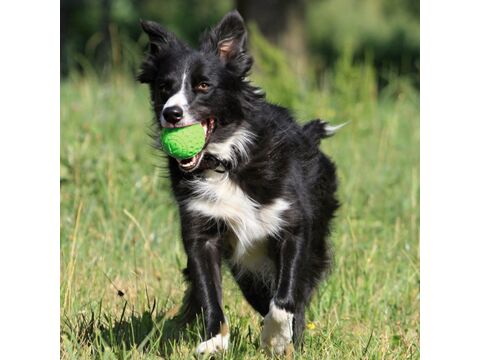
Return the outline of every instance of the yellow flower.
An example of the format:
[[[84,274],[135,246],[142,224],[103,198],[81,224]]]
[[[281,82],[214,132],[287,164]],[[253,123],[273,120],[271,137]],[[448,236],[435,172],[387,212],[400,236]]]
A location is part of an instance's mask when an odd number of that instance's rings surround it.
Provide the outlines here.
[[[306,326],[308,330],[314,330],[316,327],[316,325],[312,322],[308,322]]]

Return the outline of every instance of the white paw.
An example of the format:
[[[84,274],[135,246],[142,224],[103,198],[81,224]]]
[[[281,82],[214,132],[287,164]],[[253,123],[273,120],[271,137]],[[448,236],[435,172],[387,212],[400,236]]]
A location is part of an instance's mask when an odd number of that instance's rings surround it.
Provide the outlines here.
[[[197,346],[195,351],[197,355],[207,354],[227,350],[229,341],[229,332],[223,332],[216,335],[216,336],[209,339],[201,343]]]
[[[264,317],[264,323],[261,335],[261,345],[263,349],[272,350],[276,354],[284,354],[289,352],[290,350],[289,344],[291,343],[293,334],[293,314],[285,310],[279,308],[274,304],[272,299],[270,303],[269,313]]]

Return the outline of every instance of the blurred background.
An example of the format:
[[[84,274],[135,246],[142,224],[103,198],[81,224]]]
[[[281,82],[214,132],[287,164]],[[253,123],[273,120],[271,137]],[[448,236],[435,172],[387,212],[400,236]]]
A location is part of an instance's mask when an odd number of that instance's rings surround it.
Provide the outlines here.
[[[262,1],[246,0],[177,0],[173,1],[157,0],[61,0],[61,74],[66,76],[73,71],[85,72],[93,69],[99,75],[104,76],[120,68],[131,73],[135,72],[144,51],[147,39],[140,31],[139,19],[156,20],[172,30],[189,43],[195,46],[200,33],[208,26],[212,26],[229,10],[237,8],[248,23],[253,26],[272,44],[283,50],[293,69],[304,74],[309,70],[319,79],[346,52],[354,62],[369,62],[375,67],[378,84],[382,87],[386,85],[392,72],[410,77],[415,86],[419,87],[419,0],[266,0]]]

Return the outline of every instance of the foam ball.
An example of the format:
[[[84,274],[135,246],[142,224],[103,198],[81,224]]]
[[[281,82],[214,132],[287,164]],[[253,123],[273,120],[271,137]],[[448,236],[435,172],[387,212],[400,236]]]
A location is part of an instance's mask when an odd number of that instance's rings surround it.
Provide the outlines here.
[[[164,151],[171,156],[180,159],[187,159],[192,157],[199,153],[203,148],[205,144],[205,134],[201,124],[196,124],[190,126],[178,128],[164,128],[162,131],[160,136]]]

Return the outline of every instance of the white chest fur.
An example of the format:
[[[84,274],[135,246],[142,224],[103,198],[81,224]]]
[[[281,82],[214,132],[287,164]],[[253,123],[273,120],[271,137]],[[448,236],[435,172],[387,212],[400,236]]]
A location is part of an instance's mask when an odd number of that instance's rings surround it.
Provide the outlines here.
[[[205,216],[218,220],[223,220],[237,239],[235,246],[232,260],[249,268],[257,266],[265,250],[264,240],[268,236],[277,235],[283,226],[282,214],[289,206],[288,202],[281,198],[277,198],[267,206],[260,205],[243,192],[241,188],[228,178],[228,174],[219,174],[209,170],[205,179],[188,181],[194,192],[194,196],[188,200],[187,205],[188,210],[201,213]]]

